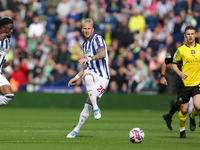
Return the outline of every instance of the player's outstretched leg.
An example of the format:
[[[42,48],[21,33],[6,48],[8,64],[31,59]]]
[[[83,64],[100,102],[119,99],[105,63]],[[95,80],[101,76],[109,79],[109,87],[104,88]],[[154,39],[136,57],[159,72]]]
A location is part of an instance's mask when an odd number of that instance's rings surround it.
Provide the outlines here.
[[[87,120],[89,117],[92,111],[92,105],[91,105],[87,103],[85,103],[84,109],[82,111],[80,115],[79,121],[77,125],[67,136],[67,138],[75,138],[79,132],[81,128]]]

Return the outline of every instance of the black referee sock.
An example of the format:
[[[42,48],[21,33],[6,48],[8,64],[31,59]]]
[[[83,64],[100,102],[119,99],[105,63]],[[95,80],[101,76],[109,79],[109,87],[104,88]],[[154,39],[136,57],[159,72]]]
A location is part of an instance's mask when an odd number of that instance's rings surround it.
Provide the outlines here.
[[[180,109],[180,105],[176,102],[178,101],[175,101],[174,104],[173,104],[171,109],[168,114],[172,117],[176,111],[178,111]]]

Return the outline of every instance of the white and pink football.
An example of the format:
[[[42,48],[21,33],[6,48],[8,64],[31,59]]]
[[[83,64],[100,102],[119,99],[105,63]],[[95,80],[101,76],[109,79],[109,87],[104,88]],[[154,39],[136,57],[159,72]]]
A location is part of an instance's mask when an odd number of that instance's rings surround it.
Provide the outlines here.
[[[143,130],[140,128],[135,128],[131,129],[129,133],[129,137],[130,141],[132,141],[134,143],[139,143],[143,141],[145,135]]]

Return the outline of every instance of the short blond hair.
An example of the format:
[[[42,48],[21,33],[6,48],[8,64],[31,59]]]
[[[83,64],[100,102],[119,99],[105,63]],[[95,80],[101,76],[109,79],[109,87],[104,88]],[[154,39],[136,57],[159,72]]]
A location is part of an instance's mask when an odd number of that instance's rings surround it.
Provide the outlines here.
[[[93,27],[93,20],[89,18],[87,18],[82,21],[82,26],[86,23],[90,23]]]

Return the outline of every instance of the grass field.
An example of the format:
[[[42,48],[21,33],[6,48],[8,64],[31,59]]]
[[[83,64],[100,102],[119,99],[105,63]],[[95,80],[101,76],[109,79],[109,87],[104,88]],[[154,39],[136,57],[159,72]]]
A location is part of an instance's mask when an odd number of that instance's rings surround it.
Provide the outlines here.
[[[198,149],[200,142],[200,129],[197,125],[197,129],[192,133],[189,129],[189,118],[187,119],[186,126],[186,131],[187,139],[179,139],[179,133],[178,116],[176,112],[172,122],[173,130],[171,131],[167,128],[162,116],[167,111],[136,110],[138,111],[130,110],[106,110],[102,109],[102,118],[98,121],[93,118],[93,113],[90,117],[79,133],[77,137],[73,139],[67,139],[66,136],[73,128],[73,126],[77,124],[81,109],[50,109],[18,108],[8,108],[0,107],[0,150],[128,150],[132,149],[145,150],[169,150]],[[145,137],[142,143],[136,144],[129,141],[128,134],[133,127],[139,127],[143,129],[145,134]],[[196,122],[200,121],[196,118]]]

